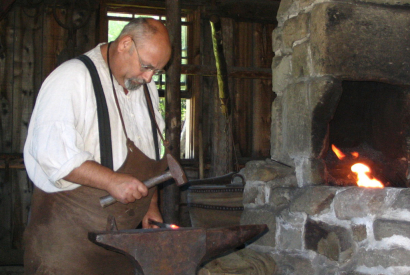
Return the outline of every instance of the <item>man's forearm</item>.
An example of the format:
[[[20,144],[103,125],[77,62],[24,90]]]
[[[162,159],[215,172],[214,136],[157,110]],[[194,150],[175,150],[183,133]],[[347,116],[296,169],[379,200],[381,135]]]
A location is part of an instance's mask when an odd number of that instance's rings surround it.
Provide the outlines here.
[[[64,179],[75,183],[100,189],[105,190],[122,203],[128,203],[144,197],[149,193],[145,185],[137,179],[132,176],[127,174],[117,173],[106,167],[105,167],[98,163],[93,161],[86,161],[80,166],[71,171]]]
[[[87,186],[93,187],[104,190],[109,191],[109,185],[113,182],[114,174],[115,172],[108,168],[103,166],[97,162],[91,161],[86,161],[80,166],[71,171],[64,179],[68,181]]]

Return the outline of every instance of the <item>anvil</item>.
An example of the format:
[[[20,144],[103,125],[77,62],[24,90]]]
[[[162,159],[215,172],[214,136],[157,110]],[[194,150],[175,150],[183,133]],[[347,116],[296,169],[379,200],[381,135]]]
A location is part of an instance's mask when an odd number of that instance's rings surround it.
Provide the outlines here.
[[[240,246],[268,230],[266,224],[261,225],[245,225],[217,228],[187,228],[169,229],[165,228],[151,229],[120,230],[116,231],[90,232],[88,238],[93,242],[104,247],[124,254],[132,260],[136,269],[146,275],[171,275],[180,274],[191,275],[196,274],[200,264],[230,250]]]

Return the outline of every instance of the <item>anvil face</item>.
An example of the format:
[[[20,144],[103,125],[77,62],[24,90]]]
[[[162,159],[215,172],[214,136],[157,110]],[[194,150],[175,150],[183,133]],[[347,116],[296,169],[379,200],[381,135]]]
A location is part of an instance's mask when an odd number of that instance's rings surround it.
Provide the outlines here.
[[[89,232],[89,239],[95,243],[108,249],[114,250],[122,253],[133,259],[137,269],[145,274],[155,275],[178,274],[195,274],[198,268],[201,263],[224,252],[239,246],[267,230],[267,225],[243,225],[237,226],[211,229],[197,228],[157,229],[147,229],[115,231],[93,232]]]

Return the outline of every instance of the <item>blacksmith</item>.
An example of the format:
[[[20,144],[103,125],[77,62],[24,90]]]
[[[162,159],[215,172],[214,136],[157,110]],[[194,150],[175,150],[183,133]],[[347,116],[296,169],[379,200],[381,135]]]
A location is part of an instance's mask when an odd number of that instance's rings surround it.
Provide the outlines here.
[[[52,72],[43,83],[32,115],[24,151],[24,160],[29,177],[35,183],[30,220],[25,233],[25,251],[24,262],[26,274],[122,274],[134,274],[134,269],[129,260],[121,254],[109,251],[90,242],[87,238],[88,231],[105,231],[108,215],[114,215],[119,230],[136,228],[141,221],[143,228],[154,227],[148,223],[148,219],[163,222],[157,203],[158,196],[155,188],[149,189],[141,182],[149,176],[160,174],[167,168],[166,160],[158,160],[159,146],[155,139],[161,138],[160,133],[165,124],[158,110],[158,95],[152,76],[161,73],[170,58],[171,48],[168,32],[162,23],[153,19],[139,18],[128,23],[114,42],[101,44],[85,54],[96,67],[108,116],[101,115],[97,109],[103,104],[96,93],[97,89],[84,60],[76,59],[67,61]],[[120,202],[105,208],[100,207],[99,197],[110,194]],[[108,124],[108,134],[101,134]],[[136,170],[129,173],[130,168]]]

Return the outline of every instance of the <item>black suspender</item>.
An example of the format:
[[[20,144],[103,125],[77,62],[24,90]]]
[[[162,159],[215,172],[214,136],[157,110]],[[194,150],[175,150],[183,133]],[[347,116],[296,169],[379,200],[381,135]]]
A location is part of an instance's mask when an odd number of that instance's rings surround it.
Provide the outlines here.
[[[95,66],[91,59],[87,55],[82,55],[76,58],[80,60],[85,64],[89,71],[92,79],[97,106],[98,125],[99,133],[100,146],[101,164],[106,167],[113,169],[112,145],[111,140],[111,131],[110,126],[109,115],[105,97],[99,76]]]
[[[85,64],[89,71],[92,79],[97,106],[98,126],[99,132],[101,163],[104,166],[113,169],[112,145],[110,123],[108,110],[105,97],[99,76],[95,66],[91,59],[85,55],[81,55],[76,58],[80,60]],[[159,147],[155,117],[154,117],[151,99],[148,91],[148,96],[146,93],[146,97],[148,108],[148,112],[150,117],[157,162],[160,158],[159,153]],[[148,90],[146,86],[144,88]]]

